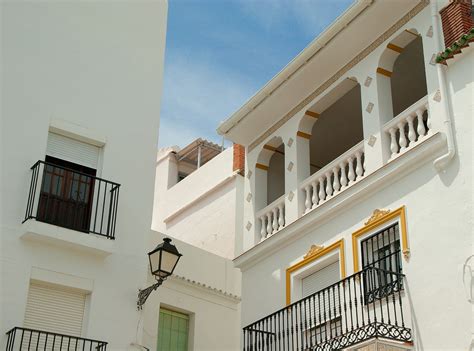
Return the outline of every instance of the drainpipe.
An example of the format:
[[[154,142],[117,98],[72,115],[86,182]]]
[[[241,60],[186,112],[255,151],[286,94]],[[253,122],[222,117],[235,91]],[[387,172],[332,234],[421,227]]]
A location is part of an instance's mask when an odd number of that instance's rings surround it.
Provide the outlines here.
[[[450,97],[447,90],[446,83],[446,67],[442,64],[436,64],[440,93],[441,93],[443,109],[444,121],[443,121],[446,131],[448,152],[434,160],[433,164],[437,171],[442,171],[454,157],[455,153],[454,139],[452,123],[452,117],[450,113],[449,103]],[[441,42],[439,15],[437,3],[437,0],[432,0],[430,3],[432,19],[433,33],[437,41],[436,45],[437,47],[437,52],[441,52],[443,49]]]

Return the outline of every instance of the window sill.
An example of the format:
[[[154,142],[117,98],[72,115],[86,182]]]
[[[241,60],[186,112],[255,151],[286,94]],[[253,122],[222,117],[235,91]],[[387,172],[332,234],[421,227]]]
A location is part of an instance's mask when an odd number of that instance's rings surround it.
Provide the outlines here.
[[[106,257],[112,254],[115,250],[115,242],[93,234],[87,234],[58,226],[31,219],[22,224],[21,229],[20,238],[24,240],[38,242],[64,248],[76,250],[86,253],[102,257]]]

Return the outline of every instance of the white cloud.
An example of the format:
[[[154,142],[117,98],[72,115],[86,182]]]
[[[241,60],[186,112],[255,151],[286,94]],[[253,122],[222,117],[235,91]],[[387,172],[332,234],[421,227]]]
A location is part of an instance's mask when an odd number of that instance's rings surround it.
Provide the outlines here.
[[[244,77],[232,71],[225,71],[222,67],[211,65],[212,60],[197,61],[195,57],[187,57],[183,55],[173,55],[166,58],[163,103],[161,115],[159,146],[178,145],[183,147],[196,138],[203,137],[219,144],[221,143],[221,137],[215,132],[218,122],[225,119],[245,102],[255,91],[255,87]]]

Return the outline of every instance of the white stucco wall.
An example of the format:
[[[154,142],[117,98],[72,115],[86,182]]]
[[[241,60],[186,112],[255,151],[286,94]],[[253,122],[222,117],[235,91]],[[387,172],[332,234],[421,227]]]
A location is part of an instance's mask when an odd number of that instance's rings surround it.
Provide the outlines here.
[[[173,243],[183,255],[176,268],[174,276],[170,277],[158,290],[149,297],[141,316],[140,322],[144,331],[143,345],[153,349],[157,340],[159,308],[162,307],[190,315],[189,338],[188,349],[198,351],[235,351],[240,349],[240,306],[241,276],[239,271],[233,267],[232,261],[195,247],[177,239],[173,239]],[[161,242],[163,234],[156,232],[151,232],[150,242]],[[153,279],[149,277],[149,286],[153,283]]]
[[[240,309],[241,275],[239,270],[234,267],[232,262],[236,243],[236,231],[241,230],[240,223],[242,216],[237,204],[242,201],[242,189],[243,177],[233,172],[233,152],[232,148],[226,150],[176,184],[177,170],[177,161],[171,147],[159,150],[156,165],[155,194],[153,217],[153,229],[170,237],[183,255],[174,273],[181,278],[171,277],[156,293],[151,296],[144,311],[143,320],[145,345],[151,347],[156,344],[159,308],[163,307],[190,315],[189,350],[216,351],[240,350]],[[150,248],[161,240],[162,235],[154,231],[150,238]]]
[[[229,259],[234,259],[236,222],[236,213],[237,201],[242,201],[237,192],[238,183],[243,181],[243,177],[232,171],[233,159],[233,149],[229,148],[195,171],[178,183],[168,188],[165,184],[170,174],[176,174],[176,164],[173,153],[157,161],[156,176],[154,220],[153,229],[163,232],[172,237],[179,239],[197,247]]]
[[[473,77],[474,54],[471,48],[463,53],[446,71],[451,95],[457,155],[443,172],[435,171],[432,160],[447,150],[445,146],[411,167],[382,180],[377,187],[357,197],[348,197],[338,210],[331,208],[338,199],[331,199],[318,210],[299,219],[297,204],[287,198],[285,204],[287,227],[259,244],[258,228],[243,229],[243,256],[235,260],[242,266],[242,327],[285,307],[286,287],[285,273],[287,268],[301,260],[313,244],[327,246],[342,238],[345,242],[346,254],[345,258],[347,275],[353,274],[351,235],[362,227],[375,209],[395,209],[406,205],[408,239],[411,252],[409,260],[403,259],[403,271],[406,276],[407,285],[405,302],[411,309],[410,320],[416,350],[466,350],[471,345],[473,328],[472,307],[465,292],[471,288],[463,283],[463,264],[472,253],[473,231],[473,157],[472,153]],[[380,143],[387,141],[379,130],[385,119],[380,114],[384,102],[377,97],[377,82],[374,76],[382,52],[386,47],[387,41],[351,69],[343,78],[354,76],[362,85],[368,75],[374,78],[370,87],[362,87],[362,100],[366,162],[366,173],[370,173],[378,169],[384,173],[384,150]],[[430,111],[434,132],[446,133],[441,103],[433,99],[438,87],[436,66],[429,63],[436,50],[435,38],[427,35],[432,22],[428,6],[393,35],[414,27],[421,35],[423,40]],[[299,170],[300,150],[295,136],[299,121],[307,108],[303,109],[247,155],[247,169],[254,170],[258,155],[263,145],[277,135],[287,144],[291,137],[297,147],[285,146],[286,166],[291,160]],[[298,202],[298,181],[296,173],[285,170],[286,193],[293,191]],[[256,224],[254,203],[245,203],[243,226],[249,221]],[[278,236],[294,236],[299,221],[308,221],[307,229],[297,234],[298,240],[279,241]],[[245,179],[244,197],[250,193],[255,197],[260,185],[249,179]],[[374,146],[368,146],[367,141],[371,135],[377,137]],[[372,113],[365,110],[369,102],[374,103]],[[246,263],[246,257],[253,257],[251,263]],[[314,213],[326,213],[322,218]],[[280,243],[272,247],[272,240]],[[267,252],[260,255],[251,252]]]
[[[83,336],[108,341],[110,350],[126,350],[137,340],[136,327],[139,315],[136,309],[136,291],[146,280],[147,261],[145,240],[150,228],[152,216],[154,167],[158,134],[167,13],[167,1],[150,2],[2,2],[2,131],[1,140],[2,146],[1,295],[0,347],[4,347],[5,332],[15,326],[23,326],[29,281],[34,270],[39,270],[58,283],[68,285],[70,281],[86,281],[91,288],[89,312],[83,332]],[[98,173],[100,177],[121,183],[115,241],[48,226],[48,231],[107,249],[108,257],[78,249],[78,244],[63,246],[19,238],[27,230],[20,224],[24,217],[31,175],[30,167],[38,160],[44,160],[49,127],[52,122],[105,141]]]

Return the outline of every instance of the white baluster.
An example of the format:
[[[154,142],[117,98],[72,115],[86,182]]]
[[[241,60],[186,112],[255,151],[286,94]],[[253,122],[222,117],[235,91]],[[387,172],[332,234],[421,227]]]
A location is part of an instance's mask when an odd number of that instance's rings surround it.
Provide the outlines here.
[[[399,139],[400,151],[402,151],[406,149],[407,144],[407,140],[405,134],[404,126],[404,122],[401,122],[397,125],[399,129]]]
[[[326,196],[325,191],[324,193],[324,188],[323,177],[320,177],[319,180],[319,191],[318,195],[320,200],[321,201],[325,200]]]
[[[417,109],[416,111],[417,119],[417,132],[419,136],[419,137],[423,137],[426,133],[426,129],[424,125],[423,116],[423,112],[421,109]]]
[[[348,159],[348,168],[349,166],[348,175],[349,183],[354,181],[355,180],[355,176],[353,164],[353,159],[354,158],[350,157]]]
[[[416,141],[416,137],[417,137],[415,132],[414,125],[413,120],[414,122],[414,117],[413,115],[409,115],[407,119],[408,121],[408,138],[410,142],[410,145],[414,142]]]
[[[329,197],[333,194],[333,191],[331,177],[331,173],[327,173],[325,174],[326,178],[326,196]]]
[[[270,236],[272,233],[273,228],[272,227],[272,222],[271,213],[272,213],[271,211],[267,213],[267,236]]]
[[[362,154],[359,150],[357,153],[356,151],[356,170],[357,178],[359,178],[363,175],[364,171],[362,161]]]
[[[432,127],[430,111],[428,109],[428,104],[425,105],[425,110],[427,113],[427,123],[428,135],[431,131]]]
[[[396,138],[396,131],[394,128],[390,128],[389,131],[391,139],[390,148],[390,149],[392,153],[392,157],[396,154],[397,154],[399,150],[398,145]]]
[[[339,177],[338,167],[334,167],[333,172],[334,179],[333,180],[333,186],[334,192],[336,192],[340,190],[340,186]]]
[[[340,166],[341,173],[341,177],[340,182],[342,187],[344,187],[346,186],[348,182],[346,174],[346,168],[344,162],[341,162],[339,166]]]
[[[316,207],[317,204],[319,200],[318,198],[317,187],[317,183],[318,182],[314,181],[311,183],[312,187],[312,208]]]
[[[261,230],[260,232],[261,236],[261,240],[262,242],[265,238],[267,233],[266,229],[265,216],[265,215],[264,215],[260,217],[261,223]]]
[[[305,212],[308,212],[311,208],[312,203],[311,202],[310,186],[309,184],[305,186],[306,197],[305,202]]]
[[[281,229],[283,228],[285,224],[284,217],[284,206],[285,205],[281,204],[278,206],[279,214],[278,223],[279,225],[279,229]]]
[[[272,210],[273,214],[273,222],[272,220],[273,233],[277,231],[279,226],[278,219],[278,208],[276,207]]]

